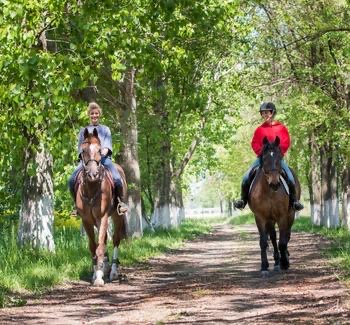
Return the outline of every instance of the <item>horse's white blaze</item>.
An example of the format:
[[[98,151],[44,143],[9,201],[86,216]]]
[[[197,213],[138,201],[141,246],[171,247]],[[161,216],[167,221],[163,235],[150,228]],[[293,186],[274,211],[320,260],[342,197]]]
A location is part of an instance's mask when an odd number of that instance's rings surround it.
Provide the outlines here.
[[[90,147],[91,152],[94,153],[98,151],[100,147],[98,144],[91,144]]]
[[[274,156],[274,152],[270,152],[271,157],[273,157]]]

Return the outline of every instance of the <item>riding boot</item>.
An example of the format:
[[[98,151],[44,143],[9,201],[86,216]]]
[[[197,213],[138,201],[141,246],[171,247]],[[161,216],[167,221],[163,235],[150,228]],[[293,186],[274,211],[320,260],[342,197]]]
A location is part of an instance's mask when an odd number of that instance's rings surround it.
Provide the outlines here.
[[[290,203],[291,207],[298,211],[302,210],[304,207],[299,201],[296,197],[296,190],[295,185],[291,182],[289,182],[289,186],[290,196]]]
[[[128,211],[128,207],[127,205],[124,201],[123,191],[123,187],[121,186],[116,185],[115,188],[115,192],[114,199],[115,205],[119,214],[124,214]]]
[[[249,190],[250,186],[250,180],[248,177],[248,180],[243,180],[241,187],[241,199],[238,200],[234,202],[234,207],[238,209],[243,209],[246,205],[248,201]]]

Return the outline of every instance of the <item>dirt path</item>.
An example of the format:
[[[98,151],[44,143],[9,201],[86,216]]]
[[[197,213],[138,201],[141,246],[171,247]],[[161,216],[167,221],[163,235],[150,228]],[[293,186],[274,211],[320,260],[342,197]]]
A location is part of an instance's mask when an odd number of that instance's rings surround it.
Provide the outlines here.
[[[350,324],[350,313],[349,292],[337,279],[320,254],[320,249],[326,245],[325,241],[314,235],[293,233],[290,248],[291,268],[288,272],[276,273],[271,272],[270,278],[260,278],[260,250],[255,226],[237,226],[233,229],[228,225],[216,226],[214,233],[188,243],[182,248],[132,269],[123,269],[130,281],[125,284],[110,283],[101,288],[94,288],[85,282],[72,283],[54,291],[38,300],[29,300],[27,306],[0,310],[0,324],[175,324]],[[271,251],[269,257],[272,265]]]

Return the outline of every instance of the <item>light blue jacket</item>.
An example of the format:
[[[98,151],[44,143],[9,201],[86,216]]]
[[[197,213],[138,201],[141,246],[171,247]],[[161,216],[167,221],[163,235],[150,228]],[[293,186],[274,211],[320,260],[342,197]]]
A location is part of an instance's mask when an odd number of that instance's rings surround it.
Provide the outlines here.
[[[94,128],[97,130],[99,138],[101,142],[101,149],[106,148],[108,148],[109,152],[108,155],[112,155],[112,141],[111,132],[109,128],[109,127],[100,124],[96,126],[92,125],[87,126],[89,133],[92,133]],[[85,128],[81,128],[79,133],[78,142],[78,152],[80,155],[81,151],[80,147],[83,142],[84,138],[84,132]]]

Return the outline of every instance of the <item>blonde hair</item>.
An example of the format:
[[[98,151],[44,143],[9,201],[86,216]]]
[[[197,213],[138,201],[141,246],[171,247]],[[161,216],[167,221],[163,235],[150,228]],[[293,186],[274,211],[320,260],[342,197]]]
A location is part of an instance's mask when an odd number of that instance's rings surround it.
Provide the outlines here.
[[[88,106],[87,112],[88,116],[93,109],[97,109],[99,112],[101,116],[102,114],[102,110],[100,106],[95,102],[90,102]]]

